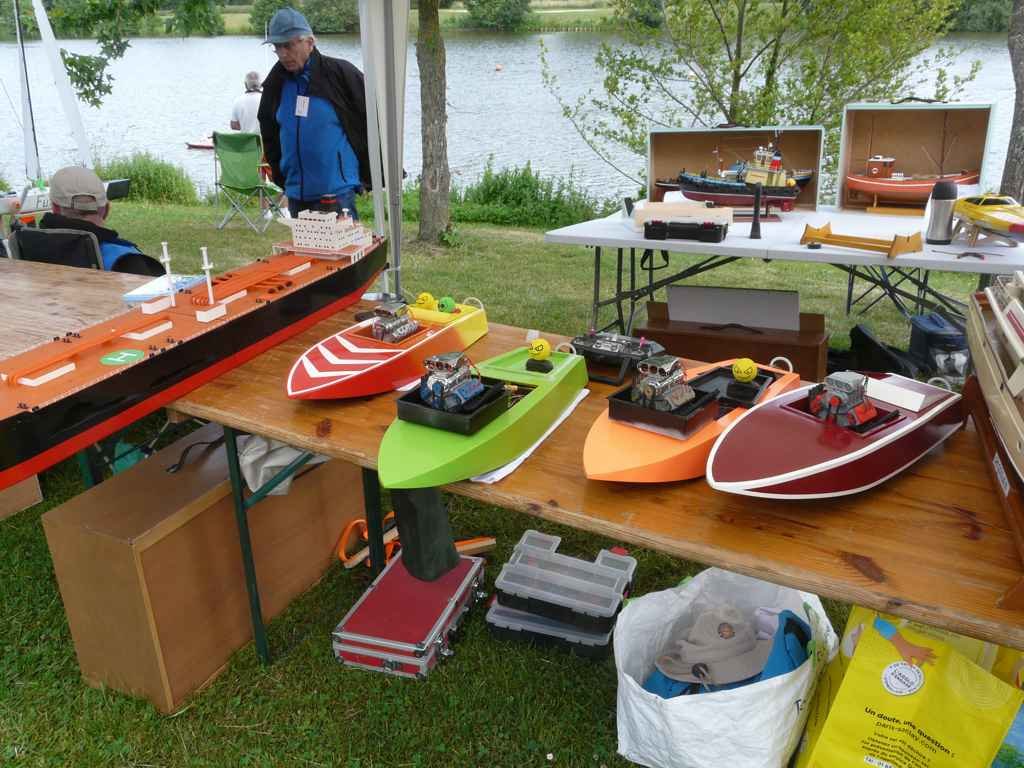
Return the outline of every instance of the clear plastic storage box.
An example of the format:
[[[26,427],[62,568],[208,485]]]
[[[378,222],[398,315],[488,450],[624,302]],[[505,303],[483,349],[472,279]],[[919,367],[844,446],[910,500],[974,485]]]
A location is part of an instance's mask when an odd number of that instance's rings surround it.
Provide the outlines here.
[[[544,646],[554,646],[570,650],[580,656],[597,659],[606,657],[611,651],[612,630],[604,633],[581,630],[570,624],[507,607],[494,599],[486,616],[487,627],[493,635],[504,640],[524,641]]]
[[[557,553],[560,538],[528,529],[523,535],[495,582],[502,606],[549,618],[589,632],[610,633],[634,574],[636,559],[601,549],[594,563]]]

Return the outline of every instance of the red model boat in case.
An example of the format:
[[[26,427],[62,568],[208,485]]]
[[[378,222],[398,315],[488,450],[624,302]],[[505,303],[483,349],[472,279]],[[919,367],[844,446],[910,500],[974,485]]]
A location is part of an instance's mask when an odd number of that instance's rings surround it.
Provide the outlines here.
[[[850,426],[841,426],[841,420],[811,413],[816,385],[801,388],[762,403],[743,414],[721,434],[708,459],[706,474],[709,484],[718,490],[745,495],[785,499],[810,499],[847,495],[870,489],[905,469],[949,437],[964,421],[959,394],[894,374],[867,374],[865,403],[870,419]],[[857,420],[856,408],[849,411],[850,420]]]
[[[923,203],[927,201],[936,183],[940,181],[952,182],[959,185],[970,185],[977,184],[980,178],[980,172],[963,170],[957,173],[943,174],[928,176],[907,176],[894,170],[895,158],[876,155],[868,159],[866,174],[847,174],[846,179],[846,188],[873,199],[876,206],[879,200],[904,203]]]
[[[303,353],[293,366],[287,379],[287,395],[294,399],[335,399],[368,396],[394,390],[419,379],[423,373],[425,359],[446,352],[463,351],[487,333],[488,325],[484,307],[457,303],[451,313],[409,305],[404,321],[413,331],[399,341],[389,341],[379,327],[384,317],[370,318],[322,340]],[[390,322],[402,323],[403,319],[396,319]]]

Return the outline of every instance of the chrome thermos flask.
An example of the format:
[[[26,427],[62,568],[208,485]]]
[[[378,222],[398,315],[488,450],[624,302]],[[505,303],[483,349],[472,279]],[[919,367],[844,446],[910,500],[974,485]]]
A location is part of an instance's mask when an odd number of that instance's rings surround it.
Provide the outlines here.
[[[931,244],[949,245],[952,241],[953,231],[953,211],[957,197],[957,186],[955,182],[949,181],[940,181],[935,184],[931,193],[930,204],[930,212],[927,224],[926,235],[926,243]]]

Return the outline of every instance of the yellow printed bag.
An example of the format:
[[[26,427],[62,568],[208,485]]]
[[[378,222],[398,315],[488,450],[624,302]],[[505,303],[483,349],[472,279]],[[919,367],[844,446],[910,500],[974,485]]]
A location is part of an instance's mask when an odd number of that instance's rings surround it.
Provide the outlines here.
[[[987,768],[992,764],[1024,698],[1023,692],[1001,680],[975,662],[992,667],[999,663],[996,646],[901,620],[857,606],[851,614],[837,655],[827,670],[810,705],[807,729],[794,766],[803,768]],[[1018,666],[1008,659],[1003,665]]]

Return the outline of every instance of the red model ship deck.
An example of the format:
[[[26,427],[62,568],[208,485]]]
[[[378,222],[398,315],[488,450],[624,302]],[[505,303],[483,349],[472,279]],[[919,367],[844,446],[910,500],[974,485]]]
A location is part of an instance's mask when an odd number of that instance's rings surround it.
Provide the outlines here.
[[[420,324],[420,330],[397,343],[389,343],[373,337],[374,318],[364,321],[322,340],[303,353],[293,366],[287,379],[287,395],[295,399],[334,399],[367,396],[394,390],[421,378],[426,358],[440,353],[464,350],[488,332],[484,308],[460,303],[453,314],[410,307],[408,314]]]
[[[959,394],[894,374],[869,374],[868,399],[881,415],[877,426],[860,433],[817,418],[808,411],[809,385],[758,405],[741,416],[723,432],[708,458],[706,477],[710,485],[718,490],[752,496],[792,499],[820,498],[845,495],[867,490],[904,470],[950,436],[964,422]],[[884,385],[894,385],[912,400],[918,400],[916,411],[881,398],[878,393],[885,392],[890,399],[901,399]]]
[[[206,284],[176,295],[173,307],[167,297],[153,300],[108,321],[59,337],[0,363],[0,489],[39,472],[138,419],[358,300],[385,264],[386,250],[377,246],[361,260],[329,261],[293,254],[282,254],[230,271],[217,278],[213,285],[214,301],[211,306]]]

